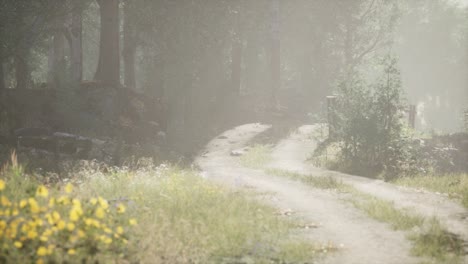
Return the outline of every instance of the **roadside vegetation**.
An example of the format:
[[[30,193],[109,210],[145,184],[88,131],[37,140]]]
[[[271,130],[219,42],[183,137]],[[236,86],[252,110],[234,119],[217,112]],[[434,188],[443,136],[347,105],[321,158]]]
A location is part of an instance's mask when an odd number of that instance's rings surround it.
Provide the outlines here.
[[[240,158],[240,162],[242,166],[249,168],[256,169],[263,169],[271,160],[271,156],[272,146],[270,145],[265,145],[257,144],[249,148],[247,152],[243,154]]]
[[[285,177],[303,182],[314,188],[329,190],[333,190],[342,193],[349,194],[348,201],[354,206],[365,213],[370,217],[378,221],[388,223],[394,230],[408,231],[408,237],[413,243],[412,253],[417,256],[426,257],[430,263],[461,263],[465,254],[463,241],[453,234],[449,233],[437,219],[426,219],[423,217],[405,210],[398,209],[390,202],[359,191],[353,187],[343,183],[330,176],[315,176],[274,169],[266,171],[271,175]]]
[[[322,254],[327,248],[291,236],[291,231],[298,225],[276,214],[274,209],[257,203],[249,193],[230,191],[206,181],[195,172],[169,166],[147,166],[134,170],[122,168],[108,168],[104,170],[97,165],[90,164],[85,171],[76,172],[76,177],[70,180],[43,185],[41,177],[27,174],[14,158],[11,163],[3,168],[0,177],[0,245],[0,263],[97,263],[135,261],[143,263],[221,263],[244,262],[267,263],[275,262],[288,263],[300,263],[309,262]]]
[[[423,189],[428,191],[437,192],[446,195],[451,198],[461,202],[464,207],[468,208],[468,174],[452,174],[450,175],[424,175],[420,176],[399,178],[394,181],[394,183],[402,186],[414,188]]]

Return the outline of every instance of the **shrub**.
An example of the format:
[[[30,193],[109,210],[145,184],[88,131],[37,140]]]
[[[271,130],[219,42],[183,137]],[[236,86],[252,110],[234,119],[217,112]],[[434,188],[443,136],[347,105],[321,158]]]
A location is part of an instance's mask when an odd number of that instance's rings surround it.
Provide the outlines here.
[[[383,172],[384,178],[388,179],[400,174],[405,170],[412,168],[415,161],[415,153],[411,146],[411,140],[402,120],[405,107],[401,85],[400,74],[396,66],[396,60],[392,58],[387,58],[382,62],[383,74],[375,84],[368,85],[358,77],[339,86],[337,103],[333,115],[336,121],[336,131],[330,143],[339,143],[340,152],[339,159],[340,169],[350,172],[369,176]]]

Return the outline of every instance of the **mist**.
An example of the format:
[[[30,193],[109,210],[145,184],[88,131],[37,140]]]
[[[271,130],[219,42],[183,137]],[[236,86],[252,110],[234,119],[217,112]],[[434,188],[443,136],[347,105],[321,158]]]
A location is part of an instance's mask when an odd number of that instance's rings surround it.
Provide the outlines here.
[[[468,263],[468,0],[63,0],[0,0],[0,263],[370,263]]]

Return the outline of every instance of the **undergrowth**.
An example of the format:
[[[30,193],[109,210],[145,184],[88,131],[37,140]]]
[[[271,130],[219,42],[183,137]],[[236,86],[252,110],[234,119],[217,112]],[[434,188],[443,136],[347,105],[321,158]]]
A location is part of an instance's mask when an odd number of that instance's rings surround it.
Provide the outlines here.
[[[25,174],[18,164],[6,168],[0,173],[2,202],[0,219],[8,223],[12,222],[11,216],[4,213],[11,208],[21,207],[25,198],[29,207],[20,212],[26,221],[35,225],[38,235],[22,241],[19,233],[12,238],[6,235],[4,225],[0,225],[1,263],[30,263],[34,262],[57,263],[107,263],[111,262],[170,263],[231,263],[246,260],[255,263],[303,263],[310,262],[327,250],[306,241],[298,243],[289,233],[295,226],[293,222],[278,215],[273,208],[256,203],[250,193],[229,191],[204,179],[192,171],[169,166],[146,166],[133,171],[125,168],[88,169],[80,172],[70,181],[43,186],[39,177]],[[38,214],[31,213],[29,199],[38,200]],[[67,201],[63,205],[56,202],[58,216],[49,203],[60,200]],[[49,223],[46,217],[49,212],[52,218]],[[46,239],[43,235],[53,233]],[[11,204],[6,203],[6,197]]]

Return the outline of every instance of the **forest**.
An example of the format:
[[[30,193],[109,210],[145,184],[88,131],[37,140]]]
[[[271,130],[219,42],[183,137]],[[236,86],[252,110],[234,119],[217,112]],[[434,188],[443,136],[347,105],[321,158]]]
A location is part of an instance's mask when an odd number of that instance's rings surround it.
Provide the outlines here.
[[[468,0],[0,0],[0,2],[0,263],[466,263],[468,259]]]

